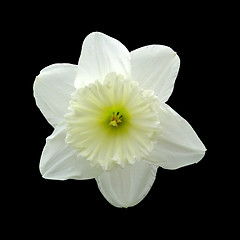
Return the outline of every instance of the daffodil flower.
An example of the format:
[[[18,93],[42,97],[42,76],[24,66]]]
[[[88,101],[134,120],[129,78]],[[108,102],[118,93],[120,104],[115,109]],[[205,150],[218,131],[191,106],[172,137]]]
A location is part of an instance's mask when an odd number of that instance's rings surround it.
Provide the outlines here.
[[[102,33],[95,32],[88,35],[84,40],[78,65],[68,64],[54,64],[44,68],[36,78],[34,84],[34,95],[37,105],[50,124],[54,127],[54,131],[46,140],[46,144],[41,155],[40,170],[43,178],[60,180],[73,179],[90,179],[95,178],[99,189],[105,198],[113,205],[117,207],[127,207],[136,205],[147,195],[155,179],[158,166],[167,169],[176,169],[200,161],[204,155],[206,150],[203,144],[188,122],[165,103],[171,95],[180,64],[180,60],[177,54],[171,48],[161,45],[149,45],[130,52],[122,43]]]

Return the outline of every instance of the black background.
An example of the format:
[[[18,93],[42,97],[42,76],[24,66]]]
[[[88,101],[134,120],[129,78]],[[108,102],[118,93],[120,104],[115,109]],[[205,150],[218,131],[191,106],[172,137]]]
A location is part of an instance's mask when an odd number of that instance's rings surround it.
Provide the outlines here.
[[[218,38],[223,28],[218,6],[200,5],[166,5],[162,3],[155,4],[150,3],[135,5],[120,3],[104,4],[74,5],[65,3],[52,6],[48,4],[38,4],[23,6],[15,17],[15,21],[7,28],[9,59],[15,66],[9,75],[14,77],[14,90],[17,94],[14,101],[14,115],[12,127],[15,132],[12,154],[17,157],[9,159],[13,172],[5,178],[8,183],[9,222],[21,222],[26,226],[18,230],[24,234],[30,234],[30,229],[35,228],[34,236],[48,234],[50,229],[53,234],[76,233],[80,239],[86,234],[90,237],[95,234],[103,237],[110,236],[113,230],[116,234],[112,236],[136,236],[140,234],[155,234],[158,238],[167,233],[170,237],[174,234],[188,235],[194,238],[200,235],[205,236],[209,231],[213,234],[225,231],[218,225],[226,222],[225,213],[231,210],[225,208],[223,197],[227,194],[231,195],[225,180],[226,172],[220,169],[225,165],[217,153],[221,146],[216,144],[220,137],[216,118],[219,114],[217,80],[215,70],[221,68],[216,62],[219,56]],[[167,103],[190,123],[208,150],[204,158],[197,164],[172,171],[159,168],[155,182],[152,188],[144,200],[134,207],[123,209],[116,208],[110,205],[99,192],[95,180],[79,181],[74,180],[60,181],[46,180],[41,177],[38,166],[42,150],[45,144],[46,137],[52,133],[53,129],[44,118],[35,104],[32,88],[35,77],[42,68],[54,63],[70,63],[77,64],[84,38],[93,31],[100,31],[121,41],[130,51],[149,44],[161,44],[169,46],[177,52],[181,60],[181,65],[173,93]],[[9,19],[15,15],[10,13]],[[70,228],[64,227],[70,224]]]

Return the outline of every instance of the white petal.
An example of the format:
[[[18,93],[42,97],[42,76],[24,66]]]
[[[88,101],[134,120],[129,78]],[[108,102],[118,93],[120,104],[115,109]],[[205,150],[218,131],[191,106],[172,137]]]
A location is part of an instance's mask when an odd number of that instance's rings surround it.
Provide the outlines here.
[[[89,162],[83,158],[77,156],[77,152],[65,143],[66,131],[65,127],[62,123],[57,126],[52,134],[46,140],[46,144],[43,150],[40,163],[40,171],[43,177],[49,179],[63,180],[70,179],[87,179],[94,178],[100,174],[101,174],[101,170],[91,167]]]
[[[126,47],[121,43],[117,40],[99,32],[95,32],[88,35],[85,39],[83,43],[81,54],[78,65],[78,70],[76,79],[75,83],[75,87],[78,88],[90,83],[94,82],[96,80],[103,81],[106,75],[112,72],[123,75],[124,77],[129,78],[131,71],[130,58],[130,54]]]
[[[162,102],[166,102],[170,96],[173,90],[174,85],[180,65],[180,60],[177,54],[171,48],[161,45],[150,45],[135,50],[130,53],[131,57],[132,70],[132,74],[133,80],[138,81],[140,85],[143,89],[152,89]]]
[[[162,132],[158,137],[158,141],[155,145],[153,150],[147,158],[147,160],[157,164],[162,167],[168,169],[176,169],[188,165],[199,162],[203,157],[205,153],[206,149],[205,147],[193,129],[188,122],[167,105],[163,103],[162,107],[162,111],[160,115],[160,124],[162,128]]]
[[[37,105],[45,117],[49,122],[52,126],[56,126],[63,118],[64,115],[67,111],[69,104],[70,97],[71,93],[75,90],[74,85],[75,76],[76,76],[77,65],[67,64],[53,64],[43,69],[37,77],[36,77],[33,88],[34,90],[34,95]]]
[[[156,177],[157,167],[153,165],[147,163],[143,161],[141,161],[123,168],[118,168],[113,170],[109,172],[105,172],[100,176],[96,179],[99,189],[105,198],[113,205],[117,207],[128,207],[133,206],[140,202],[148,193]]]

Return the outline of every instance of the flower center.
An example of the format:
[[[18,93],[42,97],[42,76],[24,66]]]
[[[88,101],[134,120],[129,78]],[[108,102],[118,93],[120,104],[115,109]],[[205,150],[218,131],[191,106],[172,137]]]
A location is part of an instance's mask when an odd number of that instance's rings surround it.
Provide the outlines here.
[[[118,126],[122,121],[122,115],[119,114],[119,112],[115,113],[114,111],[113,113],[110,120],[109,125],[113,126],[114,127],[118,127]]]
[[[65,115],[67,126],[67,130],[66,143],[76,149],[79,155],[83,156],[91,162],[92,166],[99,167],[105,170],[110,170],[115,167],[120,166],[124,167],[129,164],[132,164],[146,157],[152,149],[155,141],[156,134],[159,130],[158,106],[159,106],[157,98],[151,91],[140,89],[136,82],[125,79],[120,75],[116,75],[115,72],[107,75],[102,83],[98,81],[78,89],[72,94],[69,108],[70,112]]]

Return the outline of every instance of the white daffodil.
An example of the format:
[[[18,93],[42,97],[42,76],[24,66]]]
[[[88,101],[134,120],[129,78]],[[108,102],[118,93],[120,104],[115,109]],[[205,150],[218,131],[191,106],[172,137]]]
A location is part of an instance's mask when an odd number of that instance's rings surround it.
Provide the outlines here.
[[[54,131],[46,140],[46,144],[43,150],[40,162],[40,172],[44,178],[61,180],[70,179],[88,179],[95,178],[102,195],[113,205],[119,207],[127,207],[136,205],[145,197],[154,182],[158,166],[167,169],[176,169],[200,161],[205,153],[206,149],[188,122],[179,115],[165,103],[173,91],[174,84],[180,65],[179,57],[171,48],[160,45],[152,45],[143,47],[130,52],[118,41],[97,31],[87,36],[83,43],[82,49],[78,65],[66,64],[54,64],[44,68],[36,78],[34,85],[34,95],[37,105],[50,124],[54,127]]]

